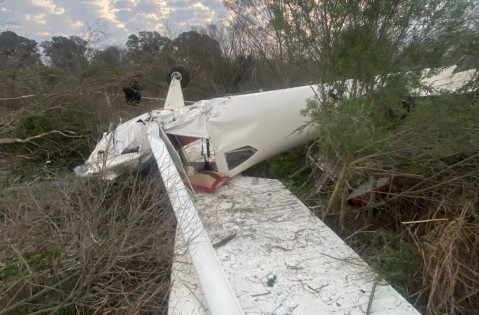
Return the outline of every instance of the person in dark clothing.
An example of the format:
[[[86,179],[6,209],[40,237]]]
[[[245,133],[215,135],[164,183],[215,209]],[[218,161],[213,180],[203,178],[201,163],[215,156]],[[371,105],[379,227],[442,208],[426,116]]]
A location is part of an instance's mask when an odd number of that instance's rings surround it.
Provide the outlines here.
[[[133,105],[137,105],[140,103],[141,99],[141,87],[140,82],[142,78],[141,74],[136,74],[129,84],[125,85],[123,88],[123,90],[125,94],[126,102],[129,104]]]

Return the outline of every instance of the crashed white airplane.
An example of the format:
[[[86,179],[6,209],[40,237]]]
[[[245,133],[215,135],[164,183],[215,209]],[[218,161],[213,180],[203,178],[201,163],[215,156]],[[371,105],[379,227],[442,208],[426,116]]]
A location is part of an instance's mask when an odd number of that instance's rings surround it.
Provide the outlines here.
[[[305,107],[307,100],[316,97],[316,87],[307,86],[242,95],[228,96],[197,102],[189,106],[185,106],[181,88],[181,72],[174,72],[163,109],[149,112],[123,123],[104,135],[84,165],[76,168],[77,175],[84,176],[100,174],[107,179],[112,179],[127,169],[137,168],[151,159],[152,153],[147,137],[147,130],[152,124],[158,126],[167,136],[161,136],[176,158],[178,152],[184,167],[191,163],[196,166],[202,157],[189,150],[184,150],[185,146],[197,140],[209,140],[204,142],[201,154],[206,162],[211,162],[211,168],[226,176],[232,177],[264,160],[307,142],[309,132],[313,126],[308,124],[301,112]],[[473,70],[454,73],[455,65],[432,77],[422,80],[432,88],[453,91],[459,88],[473,76]],[[176,164],[182,168],[178,158]]]
[[[416,310],[389,285],[377,282],[375,273],[338,237],[280,184],[273,180],[234,178],[223,190],[221,195],[199,193],[194,203],[184,184],[213,193],[222,179],[232,177],[266,159],[307,142],[312,126],[307,124],[300,112],[306,106],[307,100],[315,97],[315,87],[308,86],[243,95],[229,96],[197,102],[190,106],[185,106],[181,89],[182,72],[176,70],[173,74],[164,109],[149,112],[123,123],[104,135],[84,165],[76,167],[75,172],[80,176],[98,175],[106,179],[113,179],[124,171],[150,166],[156,161],[178,223],[177,245],[184,242],[188,249],[186,261],[191,261],[193,267],[182,275],[173,269],[169,312],[173,314],[294,314],[393,314],[419,314]],[[455,90],[472,76],[472,71],[455,73],[452,66],[427,81],[433,88]],[[197,172],[205,167],[216,171],[212,182],[195,185],[194,180]],[[219,238],[213,249],[212,240]]]
[[[295,129],[305,124],[305,118],[299,112],[304,108],[307,100],[315,95],[313,87],[309,86],[282,90],[218,98],[201,101],[185,107],[180,84],[180,76],[172,80],[165,104],[164,109],[152,111],[132,119],[120,125],[110,132],[105,134],[83,167],[77,169],[77,175],[102,174],[108,178],[112,178],[127,167],[130,168],[146,162],[152,155],[151,148],[146,136],[148,128],[152,124],[160,127],[168,137],[163,137],[169,146],[179,150],[184,164],[190,158],[182,148],[193,141],[206,138],[211,148],[204,148],[204,155],[210,154],[210,158],[214,156],[217,172],[232,177],[266,159],[307,142],[307,130],[295,133]]]

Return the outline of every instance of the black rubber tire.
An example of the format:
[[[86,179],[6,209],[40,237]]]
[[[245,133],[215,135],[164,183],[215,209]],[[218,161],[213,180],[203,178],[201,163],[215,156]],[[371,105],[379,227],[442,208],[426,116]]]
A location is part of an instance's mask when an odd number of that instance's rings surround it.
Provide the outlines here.
[[[170,85],[172,78],[173,77],[171,77],[174,72],[178,72],[181,74],[181,78],[180,83],[181,83],[181,87],[184,88],[188,85],[190,78],[189,72],[182,66],[176,65],[178,66],[173,66],[168,72],[165,78],[168,85]]]

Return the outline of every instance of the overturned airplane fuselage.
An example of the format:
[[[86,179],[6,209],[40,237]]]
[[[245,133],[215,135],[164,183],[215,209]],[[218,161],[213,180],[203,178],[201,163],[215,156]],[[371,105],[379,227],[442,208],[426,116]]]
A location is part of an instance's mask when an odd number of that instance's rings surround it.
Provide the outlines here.
[[[307,142],[310,128],[305,117],[300,113],[305,107],[308,100],[316,95],[312,86],[308,86],[243,95],[230,96],[201,101],[189,106],[184,106],[179,83],[174,80],[171,85],[165,109],[151,111],[119,125],[113,130],[104,134],[89,158],[83,166],[77,167],[76,174],[83,176],[101,174],[106,178],[111,179],[126,169],[136,168],[146,163],[152,157],[151,149],[146,136],[146,131],[151,123],[159,124],[167,136],[164,141],[169,142],[169,147],[179,151],[183,164],[190,162],[188,155],[183,151],[183,147],[197,140],[208,140],[209,147],[203,153],[205,160],[210,161],[219,173],[232,177],[264,160]],[[307,126],[299,132],[303,126]]]
[[[187,145],[204,140],[206,145],[198,145],[201,152],[200,157],[213,169],[226,176],[232,177],[253,166],[271,157],[307,142],[309,134],[313,127],[301,113],[306,106],[308,100],[318,96],[317,87],[307,86],[257,93],[224,97],[200,101],[185,107],[181,87],[181,73],[173,72],[164,109],[151,111],[119,125],[110,132],[106,132],[84,165],[78,167],[74,170],[80,177],[99,174],[108,179],[114,178],[126,169],[132,169],[147,165],[152,156],[151,148],[146,135],[149,125],[154,123],[159,125],[163,138],[180,171],[184,165],[194,165],[199,168],[199,159],[190,156],[191,150],[184,150]],[[476,74],[474,69],[455,73],[454,66],[445,69],[434,76],[423,79],[423,83],[431,88],[427,92],[420,90],[413,92],[419,96],[426,96],[441,90],[453,92],[459,89]]]

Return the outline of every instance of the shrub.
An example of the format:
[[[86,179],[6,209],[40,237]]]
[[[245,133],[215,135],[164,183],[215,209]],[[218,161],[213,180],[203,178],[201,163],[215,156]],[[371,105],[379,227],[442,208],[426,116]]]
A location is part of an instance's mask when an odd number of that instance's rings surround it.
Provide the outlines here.
[[[477,188],[479,184],[477,173],[479,162],[479,114],[474,95],[469,94],[455,95],[447,93],[432,97],[415,98],[411,107],[404,111],[404,103],[400,100],[408,100],[408,95],[373,89],[368,95],[346,99],[325,99],[311,102],[309,112],[318,126],[316,148],[311,160],[320,161],[321,175],[316,181],[322,184],[323,197],[326,188],[328,200],[322,213],[323,217],[337,222],[342,229],[357,233],[368,232],[378,233],[377,228],[382,226],[399,238],[395,247],[387,245],[376,252],[371,262],[389,281],[402,286],[402,292],[408,292],[426,304],[427,311],[432,314],[458,314],[470,312],[479,308],[479,268],[477,247],[479,226],[477,211],[479,207]],[[347,206],[346,199],[353,188],[363,181],[372,181],[385,176],[394,178],[393,190],[380,200],[372,197],[366,208],[356,209]],[[399,256],[419,261],[419,271],[397,261]],[[324,172],[333,167],[335,172]]]
[[[0,267],[0,314],[21,313],[46,313],[79,314],[98,312],[103,313],[154,313],[166,311],[168,296],[175,230],[175,220],[160,178],[150,175],[145,178],[135,176],[112,183],[92,180],[55,181],[25,186],[13,186],[1,192],[5,200],[1,214]]]

